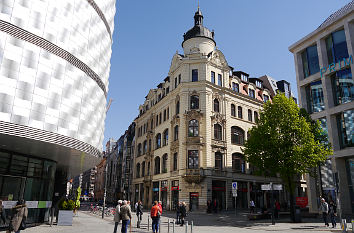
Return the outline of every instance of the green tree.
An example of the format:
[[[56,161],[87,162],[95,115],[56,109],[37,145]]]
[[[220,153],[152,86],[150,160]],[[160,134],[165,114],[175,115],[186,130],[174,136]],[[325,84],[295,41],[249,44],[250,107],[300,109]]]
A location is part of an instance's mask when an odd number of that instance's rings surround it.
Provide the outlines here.
[[[255,127],[250,130],[250,137],[245,144],[244,153],[247,161],[257,168],[258,175],[271,176],[279,176],[282,180],[290,194],[290,208],[292,220],[294,211],[294,192],[295,186],[294,181],[298,175],[306,173],[311,173],[312,169],[317,166],[319,162],[325,161],[328,155],[332,154],[332,151],[328,145],[316,138],[313,132],[320,132],[321,128],[318,129],[319,124],[313,125],[303,116],[300,114],[300,110],[292,98],[286,98],[284,94],[278,94],[273,98],[272,103],[268,102],[264,105],[264,108],[260,115],[260,119],[257,122]]]

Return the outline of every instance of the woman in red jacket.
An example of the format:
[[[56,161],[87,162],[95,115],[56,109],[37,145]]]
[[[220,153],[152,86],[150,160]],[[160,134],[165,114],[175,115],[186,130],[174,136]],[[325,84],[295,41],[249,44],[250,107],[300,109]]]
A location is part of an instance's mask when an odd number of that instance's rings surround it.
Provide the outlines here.
[[[157,201],[154,201],[154,204],[152,208],[151,209],[152,226],[153,233],[158,233],[159,223],[161,212],[162,212],[159,206]]]

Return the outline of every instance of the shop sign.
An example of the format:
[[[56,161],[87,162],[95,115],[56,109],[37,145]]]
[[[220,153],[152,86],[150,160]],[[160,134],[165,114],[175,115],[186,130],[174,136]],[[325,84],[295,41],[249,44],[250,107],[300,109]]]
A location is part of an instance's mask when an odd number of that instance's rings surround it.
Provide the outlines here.
[[[38,201],[26,201],[26,204],[27,208],[31,209],[32,208],[37,208],[38,206]]]
[[[46,201],[38,201],[38,208],[46,208]]]
[[[17,201],[3,201],[2,204],[4,209],[10,209],[14,207],[15,206],[16,206]]]
[[[161,191],[167,191],[167,187],[161,187]]]
[[[46,201],[46,208],[51,208],[52,206],[52,201]]]
[[[153,188],[152,191],[154,192],[158,192],[159,190],[159,188]]]
[[[271,188],[270,184],[265,184],[261,185],[261,190],[265,191],[266,190],[271,190]]]
[[[296,197],[296,205],[302,208],[305,208],[308,204],[308,197]]]
[[[212,187],[212,190],[217,191],[226,191],[226,188],[224,187]]]
[[[199,193],[191,193],[190,196],[193,197],[199,197]]]
[[[282,190],[282,185],[280,184],[274,184],[273,186],[273,190],[280,190],[278,191]]]
[[[179,190],[179,186],[172,186],[171,189],[173,191],[178,191]]]
[[[329,67],[322,67],[320,70],[320,74],[322,79],[323,73],[324,75],[327,71],[331,73],[332,72],[338,71],[345,68],[351,64],[353,64],[353,58],[351,54],[348,59],[348,60],[345,58],[343,58],[343,60],[336,63],[332,63],[327,66]]]

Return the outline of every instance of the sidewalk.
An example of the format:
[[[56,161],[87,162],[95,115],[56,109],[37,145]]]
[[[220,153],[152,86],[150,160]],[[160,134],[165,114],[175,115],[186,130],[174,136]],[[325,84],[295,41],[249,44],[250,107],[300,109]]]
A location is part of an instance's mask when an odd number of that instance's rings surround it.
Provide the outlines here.
[[[194,223],[193,233],[214,233],[219,232],[226,233],[237,232],[244,233],[255,232],[259,233],[268,232],[292,232],[296,233],[305,232],[340,232],[339,226],[335,229],[324,227],[322,223],[317,222],[313,223],[285,223],[287,222],[277,223],[274,227],[269,220],[264,220],[263,222],[255,221],[246,221],[242,215],[236,217],[232,216],[215,214],[217,215],[209,214],[191,213],[188,217],[189,222],[193,221]],[[109,232],[113,232],[114,225],[113,221],[113,217],[106,217],[103,219],[98,216],[82,210],[77,217],[74,217],[73,226],[55,226],[43,225],[27,229],[23,232],[30,233],[68,233],[79,232],[86,233]],[[140,230],[136,228],[136,215],[133,215],[132,228],[132,232],[151,232],[151,220],[150,223],[150,231],[147,230],[147,221],[148,213],[144,213]],[[168,211],[161,219],[162,224],[161,233],[168,233],[168,216],[172,217],[174,213],[170,212],[169,214]],[[175,225],[175,233],[185,233],[185,227]],[[172,223],[170,226],[170,233],[172,233]],[[119,224],[119,230],[116,232],[120,232],[120,228],[121,224]],[[190,232],[190,225],[188,228],[188,233]]]

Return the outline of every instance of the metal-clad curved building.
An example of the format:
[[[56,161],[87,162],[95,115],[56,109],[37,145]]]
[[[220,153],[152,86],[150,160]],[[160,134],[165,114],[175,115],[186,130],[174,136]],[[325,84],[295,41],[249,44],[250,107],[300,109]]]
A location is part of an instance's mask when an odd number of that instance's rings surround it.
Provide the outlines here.
[[[36,159],[53,162],[57,168],[61,167],[69,174],[75,174],[95,164],[102,150],[102,144],[104,135],[104,122],[106,114],[106,100],[110,67],[112,36],[114,26],[115,0],[62,0],[58,1],[48,0],[0,0],[0,7],[0,155],[1,163],[8,163],[8,168],[0,171],[0,199],[6,199],[1,187],[3,177],[1,172],[10,174],[17,170],[13,168],[14,156],[22,156],[28,165],[23,165],[23,169],[28,171],[32,166],[29,157]],[[28,177],[28,172],[23,172],[20,176]]]

